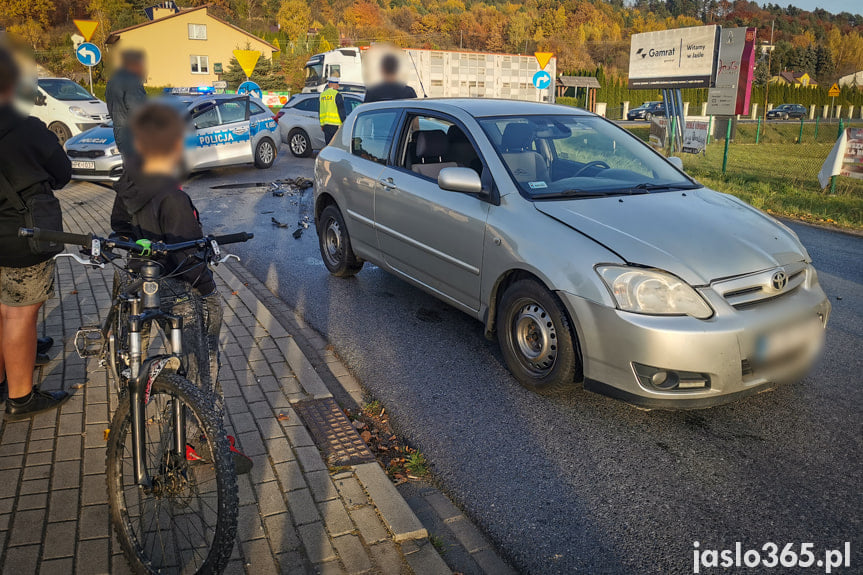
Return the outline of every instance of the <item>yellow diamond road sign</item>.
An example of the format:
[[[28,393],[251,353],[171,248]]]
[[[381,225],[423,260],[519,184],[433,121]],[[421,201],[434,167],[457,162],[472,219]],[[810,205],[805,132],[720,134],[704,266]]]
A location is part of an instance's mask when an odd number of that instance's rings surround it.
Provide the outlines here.
[[[535,52],[535,56],[539,64],[541,70],[544,69],[554,54],[550,52]]]
[[[89,42],[98,26],[98,21],[84,20],[72,20],[83,37],[85,42]]]
[[[262,52],[255,50],[234,50],[233,53],[246,76],[250,78],[254,70],[256,64]]]
[[[834,83],[827,94],[831,97],[835,97],[839,96],[841,92],[839,87],[837,83]]]

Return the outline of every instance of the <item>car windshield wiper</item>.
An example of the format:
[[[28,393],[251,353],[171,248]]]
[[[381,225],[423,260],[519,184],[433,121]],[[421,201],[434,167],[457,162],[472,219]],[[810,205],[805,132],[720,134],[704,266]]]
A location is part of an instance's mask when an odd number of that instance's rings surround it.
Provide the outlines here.
[[[604,197],[618,195],[633,195],[650,193],[646,190],[636,189],[631,189],[610,190],[594,191],[588,191],[580,189],[569,189],[558,192],[551,192],[539,194],[533,194],[530,198],[535,199],[575,198],[591,198]]]
[[[663,184],[641,183],[630,189],[637,190],[642,190],[648,192],[652,191],[686,189],[696,189],[696,187],[689,183],[683,184]]]

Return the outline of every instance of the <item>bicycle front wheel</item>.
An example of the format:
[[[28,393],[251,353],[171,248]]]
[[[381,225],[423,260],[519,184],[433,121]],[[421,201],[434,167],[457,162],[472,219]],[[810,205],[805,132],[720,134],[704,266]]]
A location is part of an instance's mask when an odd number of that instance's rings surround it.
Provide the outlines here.
[[[210,574],[223,572],[231,554],[236,534],[238,506],[237,479],[221,417],[207,402],[204,394],[189,381],[175,374],[162,373],[153,382],[150,399],[145,408],[144,458],[152,487],[144,488],[136,484],[133,467],[130,407],[128,394],[120,403],[111,423],[107,449],[107,481],[111,519],[119,542],[133,571],[139,574],[163,573],[190,574]],[[175,407],[183,405],[186,445],[185,454],[176,451]]]

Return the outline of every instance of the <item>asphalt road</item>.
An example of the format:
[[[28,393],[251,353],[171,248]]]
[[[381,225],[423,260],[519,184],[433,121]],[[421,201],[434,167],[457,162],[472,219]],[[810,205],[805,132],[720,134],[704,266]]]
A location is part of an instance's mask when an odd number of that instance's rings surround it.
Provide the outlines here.
[[[202,213],[206,229],[220,232],[255,231],[255,241],[236,248],[248,270],[303,313],[307,321],[326,336],[362,382],[387,407],[399,432],[428,456],[439,484],[493,539],[520,570],[533,573],[692,573],[693,541],[703,549],[731,549],[738,540],[747,548],[760,548],[765,543],[814,543],[817,553],[852,542],[851,568],[839,573],[861,572],[863,413],[863,238],[790,223],[810,251],[833,306],[824,359],[809,378],[729,405],[696,412],[645,411],[578,389],[553,397],[540,397],[521,388],[506,370],[495,343],[485,340],[481,324],[369,264],[355,279],[331,278],[321,262],[313,227],[297,240],[291,234],[307,205],[311,216],[311,189],[304,198],[274,197],[266,188],[216,189],[212,186],[311,174],[312,160],[296,160],[284,152],[268,172],[241,167],[196,175],[187,187]],[[272,216],[292,227],[279,229],[271,223]]]

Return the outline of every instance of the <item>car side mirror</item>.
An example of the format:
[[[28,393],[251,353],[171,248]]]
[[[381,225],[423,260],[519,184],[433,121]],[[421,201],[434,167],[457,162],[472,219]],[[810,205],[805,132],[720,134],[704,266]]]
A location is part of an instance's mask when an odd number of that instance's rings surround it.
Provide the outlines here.
[[[45,106],[47,102],[46,97],[45,95],[40,92],[37,92],[35,96],[34,103],[35,105],[40,106]]]
[[[682,171],[684,171],[683,163],[681,158],[676,156],[671,156],[666,158],[668,161],[678,169]]]
[[[440,188],[444,190],[465,193],[478,194],[482,192],[482,183],[479,174],[474,170],[470,168],[460,167],[449,167],[441,170],[438,176],[438,184]]]

